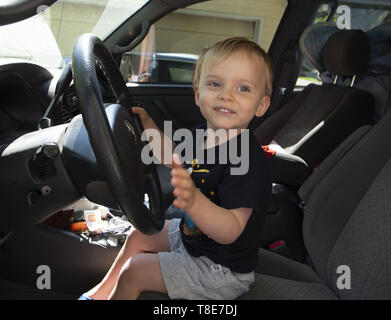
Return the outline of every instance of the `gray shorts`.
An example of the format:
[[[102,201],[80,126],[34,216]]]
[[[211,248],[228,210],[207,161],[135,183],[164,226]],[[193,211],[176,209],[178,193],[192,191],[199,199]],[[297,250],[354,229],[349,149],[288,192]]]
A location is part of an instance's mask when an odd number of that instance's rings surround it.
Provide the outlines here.
[[[158,252],[161,273],[170,299],[186,299],[190,300],[211,299],[216,300],[220,299],[227,300],[235,299],[249,290],[249,286],[254,282],[254,272],[244,274],[240,273],[236,273],[224,266],[215,263],[209,258],[204,256],[196,257],[191,256],[183,245],[179,228],[180,219],[172,219],[169,225],[168,234],[171,252]]]

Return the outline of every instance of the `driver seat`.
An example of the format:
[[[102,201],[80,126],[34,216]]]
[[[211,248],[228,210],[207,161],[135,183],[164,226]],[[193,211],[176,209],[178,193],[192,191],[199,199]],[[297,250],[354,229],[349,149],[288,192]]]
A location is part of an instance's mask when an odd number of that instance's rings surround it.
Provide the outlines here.
[[[299,193],[306,204],[304,208],[303,234],[305,246],[309,255],[309,265],[300,263],[263,249],[259,251],[259,263],[256,270],[255,281],[248,292],[239,299],[368,299],[391,299],[391,209],[389,193],[391,189],[391,143],[387,143],[391,134],[391,109],[376,125],[354,133],[320,165],[319,169],[301,186]],[[141,295],[140,299],[168,299],[167,295],[146,292]]]

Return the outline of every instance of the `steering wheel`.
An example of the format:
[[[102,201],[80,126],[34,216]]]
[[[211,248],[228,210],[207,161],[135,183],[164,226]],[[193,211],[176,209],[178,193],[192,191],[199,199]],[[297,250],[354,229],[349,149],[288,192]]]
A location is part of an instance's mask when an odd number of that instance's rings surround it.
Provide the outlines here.
[[[145,144],[141,139],[142,127],[139,117],[131,111],[132,102],[125,83],[113,58],[108,51],[101,40],[92,34],[84,34],[78,38],[74,47],[72,59],[72,68],[75,86],[80,102],[80,108],[84,124],[87,130],[91,146],[102,174],[108,184],[117,203],[132,225],[145,234],[154,234],[161,230],[164,224],[164,212],[162,208],[162,199],[159,179],[154,164],[146,165],[141,161],[141,152]],[[105,108],[96,72],[99,67],[107,80],[116,98],[116,103]],[[149,210],[143,203],[145,193],[149,195],[150,205]]]

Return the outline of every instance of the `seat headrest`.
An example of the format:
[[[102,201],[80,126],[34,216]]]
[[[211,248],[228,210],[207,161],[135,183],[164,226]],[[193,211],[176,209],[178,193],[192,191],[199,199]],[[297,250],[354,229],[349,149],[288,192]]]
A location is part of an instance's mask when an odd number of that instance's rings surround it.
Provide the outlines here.
[[[333,75],[346,76],[362,75],[368,71],[370,56],[370,45],[369,40],[365,33],[361,30],[341,30],[331,35],[325,45],[322,52],[323,64],[328,71]]]

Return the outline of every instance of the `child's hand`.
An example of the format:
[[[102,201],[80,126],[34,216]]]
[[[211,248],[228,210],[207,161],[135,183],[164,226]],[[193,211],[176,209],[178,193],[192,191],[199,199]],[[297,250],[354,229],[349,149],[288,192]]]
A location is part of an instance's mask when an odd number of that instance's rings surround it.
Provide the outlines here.
[[[177,154],[173,154],[172,161],[173,168],[171,172],[172,177],[171,181],[171,185],[175,187],[173,193],[176,198],[173,203],[174,206],[180,209],[187,210],[192,207],[195,201],[196,194],[197,190],[191,177],[189,172],[185,169],[181,165],[179,157]]]
[[[144,130],[151,128],[155,128],[156,126],[156,125],[145,109],[140,107],[132,107],[132,112],[138,115],[139,115],[141,122],[143,126]]]

